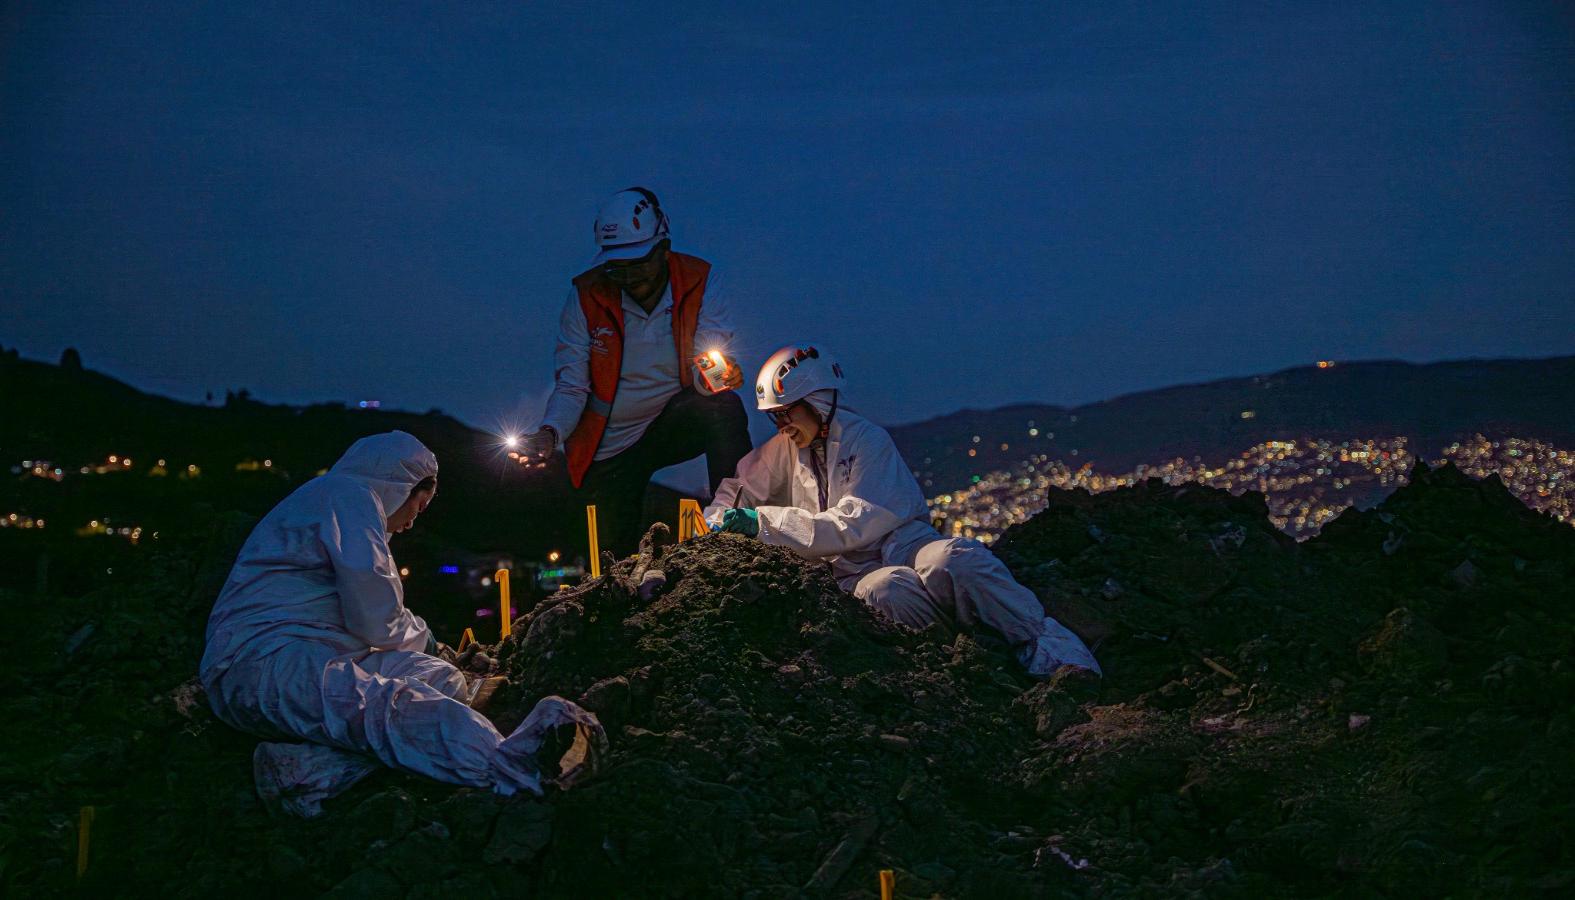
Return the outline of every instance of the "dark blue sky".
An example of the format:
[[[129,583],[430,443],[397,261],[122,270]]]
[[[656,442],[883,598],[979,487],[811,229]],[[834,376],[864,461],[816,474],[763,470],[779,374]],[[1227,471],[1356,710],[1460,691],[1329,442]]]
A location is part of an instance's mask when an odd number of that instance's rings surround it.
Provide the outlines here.
[[[638,182],[658,190],[673,219],[676,247],[706,255],[730,275],[749,370],[773,347],[801,335],[821,339],[844,357],[860,406],[888,423],[1015,401],[1086,402],[1133,390],[1338,358],[1554,355],[1575,352],[1575,26],[1567,4],[1170,4],[962,4],[861,13],[845,2],[740,12],[692,4],[368,4],[361,12],[323,11],[341,4],[12,2],[0,14],[0,343],[47,360],[74,344],[92,367],[185,399],[242,385],[269,401],[376,398],[407,408],[441,407],[479,425],[544,396],[566,281],[590,261],[593,207],[605,192]]]

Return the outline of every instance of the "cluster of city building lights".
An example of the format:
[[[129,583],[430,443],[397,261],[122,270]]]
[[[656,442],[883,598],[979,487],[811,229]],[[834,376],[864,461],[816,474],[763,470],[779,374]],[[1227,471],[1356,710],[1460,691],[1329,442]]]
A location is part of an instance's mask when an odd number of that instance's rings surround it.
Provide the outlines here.
[[[1308,537],[1353,504],[1369,505],[1407,481],[1415,459],[1406,437],[1342,440],[1263,441],[1221,465],[1208,465],[1200,459],[1174,459],[1122,473],[1101,473],[1088,464],[1076,467],[1047,456],[1034,456],[1012,470],[982,474],[968,487],[929,499],[932,511],[949,534],[992,542],[1008,527],[1026,520],[1046,507],[1048,487],[1104,492],[1156,477],[1168,484],[1198,483],[1238,493],[1254,490],[1265,495],[1274,525],[1299,538]],[[1477,434],[1472,440],[1451,444],[1432,465],[1452,461],[1465,473],[1480,478],[1496,474],[1521,501],[1564,522],[1575,523],[1575,453],[1535,440],[1512,438],[1496,441]]]
[[[35,477],[58,482],[74,475],[102,475],[136,471],[132,457],[110,454],[105,461],[76,467],[65,467],[47,460],[24,460],[10,467],[11,474],[26,477]],[[146,474],[155,477],[167,476],[171,470],[166,459],[160,459],[146,470]],[[235,466],[238,471],[253,469],[272,469],[272,460],[266,460],[260,463],[254,460],[248,460]],[[192,478],[201,476],[201,468],[193,463],[179,470],[181,477]]]
[[[46,459],[25,459],[9,468],[12,474],[21,478],[39,478],[59,483],[73,476],[87,476],[140,471],[131,457],[110,453],[103,461],[81,466],[68,467]],[[144,528],[140,525],[114,525],[108,517],[92,520],[73,530],[78,537],[109,536],[124,538],[134,545],[144,539]],[[45,529],[47,520],[18,512],[0,515],[0,528]],[[280,473],[271,459],[247,459],[235,465],[236,471],[258,471]],[[171,474],[171,467],[166,459],[161,458],[144,470],[148,477],[166,477]],[[188,464],[183,467],[173,467],[181,479],[201,478],[202,468],[195,464]],[[158,533],[148,535],[156,540]]]

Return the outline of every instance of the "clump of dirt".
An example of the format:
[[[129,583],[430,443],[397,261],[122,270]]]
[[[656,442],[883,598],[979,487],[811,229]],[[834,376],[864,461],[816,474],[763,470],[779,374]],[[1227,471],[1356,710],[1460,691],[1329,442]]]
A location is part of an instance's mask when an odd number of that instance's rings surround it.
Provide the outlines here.
[[[824,568],[741,536],[713,535],[644,551],[521,616],[511,639],[474,652],[469,667],[511,676],[491,709],[505,731],[544,693],[576,698],[606,724],[611,748],[598,777],[541,801],[448,787],[390,771],[331,802],[320,821],[268,820],[250,793],[249,739],[213,723],[187,681],[200,651],[201,622],[227,563],[219,536],[169,547],[132,587],[42,606],[14,597],[30,635],[18,688],[0,702],[10,728],[0,742],[0,887],[59,893],[72,883],[77,807],[98,804],[97,840],[83,889],[149,884],[170,895],[208,896],[235,885],[342,896],[876,896],[878,869],[896,869],[899,896],[1280,896],[1559,893],[1575,888],[1575,773],[1575,531],[1520,506],[1495,479],[1476,482],[1447,467],[1413,472],[1412,482],[1373,510],[1350,510],[1302,545],[1272,528],[1261,497],[1152,482],[1102,495],[1054,492],[1044,513],[1004,534],[996,551],[1054,614],[1092,640],[1107,674],[1100,682],[1068,670],[1036,683],[985,638],[903,630],[838,590]]]

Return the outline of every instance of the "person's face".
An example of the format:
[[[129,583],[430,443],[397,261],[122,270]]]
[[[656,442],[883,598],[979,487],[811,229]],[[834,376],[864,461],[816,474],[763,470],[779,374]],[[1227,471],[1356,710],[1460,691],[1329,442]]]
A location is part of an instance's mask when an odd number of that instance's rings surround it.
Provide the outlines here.
[[[671,242],[665,239],[658,242],[644,258],[630,260],[612,260],[603,264],[603,270],[606,276],[637,302],[643,302],[661,290],[667,279],[667,253]]]
[[[809,447],[819,435],[822,422],[818,413],[807,403],[800,401],[782,409],[768,412],[779,433],[786,434],[800,450]]]
[[[414,492],[410,496],[395,512],[388,517],[387,526],[389,533],[401,533],[411,527],[416,519],[427,507],[435,496],[436,490],[435,485],[432,489]]]

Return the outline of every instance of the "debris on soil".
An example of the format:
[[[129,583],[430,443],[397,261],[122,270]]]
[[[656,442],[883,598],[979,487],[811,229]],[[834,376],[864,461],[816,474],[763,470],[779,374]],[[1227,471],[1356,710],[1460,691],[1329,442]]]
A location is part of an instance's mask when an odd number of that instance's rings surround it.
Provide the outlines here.
[[[251,793],[247,759],[254,741],[222,727],[192,727],[207,715],[181,688],[197,663],[213,547],[170,548],[137,593],[93,596],[34,611],[28,632],[55,636],[24,652],[22,687],[0,703],[10,728],[0,740],[0,882],[22,894],[65,891],[73,881],[75,810],[93,802],[102,809],[85,889],[123,887],[128,874],[173,896],[207,896],[242,882],[258,891],[386,896],[875,896],[879,869],[895,870],[899,897],[1462,895],[1556,892],[1575,884],[1575,670],[1575,532],[1523,507],[1493,478],[1478,483],[1448,467],[1425,469],[1375,509],[1348,511],[1300,546],[1271,525],[1262,497],[1152,481],[1105,494],[1053,491],[1046,511],[1003,535],[995,550],[1053,614],[1095,644],[1106,678],[1066,669],[1034,682],[992,641],[892,625],[837,589],[825,568],[737,535],[711,534],[673,545],[657,530],[634,557],[520,615],[508,640],[471,651],[466,669],[509,677],[487,711],[506,732],[543,693],[570,696],[601,717],[611,744],[598,777],[541,801],[457,789],[389,771],[330,802],[318,822],[268,821]],[[59,649],[90,618],[101,626],[73,657]],[[70,698],[80,713],[62,726],[53,713]]]

